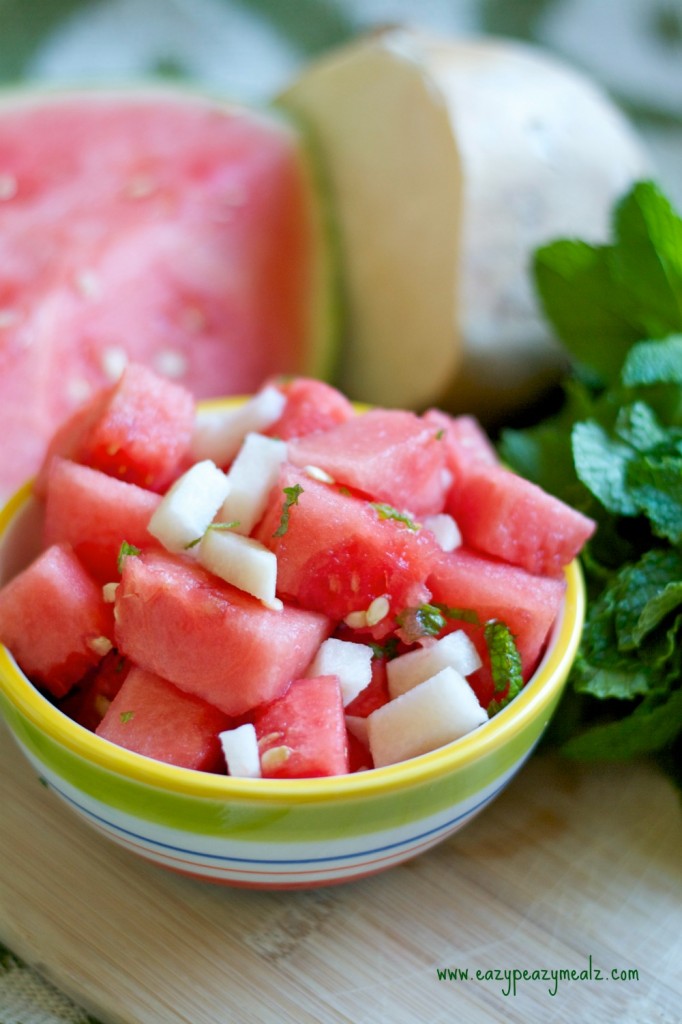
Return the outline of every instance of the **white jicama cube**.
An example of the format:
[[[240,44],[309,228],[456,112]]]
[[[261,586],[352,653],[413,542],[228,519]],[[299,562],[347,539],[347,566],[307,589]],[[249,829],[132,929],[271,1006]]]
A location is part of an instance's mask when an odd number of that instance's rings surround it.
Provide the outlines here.
[[[480,705],[474,692],[465,679],[453,669],[448,667],[368,715],[368,731],[369,745],[375,767],[380,767],[400,762],[431,751],[462,737],[487,721],[488,714]]]
[[[333,638],[329,638],[321,644],[313,661],[306,671],[306,676],[311,677],[326,675],[335,675],[339,679],[344,708],[370,683],[372,675],[371,663],[373,654],[372,648],[367,645]]]
[[[438,544],[443,551],[448,552],[452,551],[461,546],[462,542],[462,536],[458,526],[453,517],[446,513],[440,513],[422,518],[422,525],[431,530],[435,537]]]
[[[230,486],[229,492],[220,512],[220,520],[236,522],[235,531],[245,535],[249,534],[264,512],[271,489],[276,483],[280,467],[287,457],[287,446],[285,442],[252,432],[246,437],[227,475]]]
[[[228,774],[235,777],[260,778],[261,772],[260,757],[255,727],[250,722],[241,726],[218,733],[226,762]]]
[[[270,608],[281,608],[281,603],[276,597],[277,562],[275,554],[255,540],[235,533],[230,530],[209,529],[205,534],[198,548],[198,561],[209,571],[239,589],[257,598]]]
[[[192,440],[192,452],[196,460],[210,458],[219,465],[227,465],[234,459],[246,435],[251,432],[256,432],[265,430],[279,419],[286,404],[286,397],[273,385],[266,385],[257,394],[241,405],[214,412],[210,411],[201,412],[197,417]]]
[[[148,531],[161,542],[167,550],[177,553],[181,552],[203,535],[227,496],[229,489],[228,477],[209,459],[197,463],[176,480],[161,500],[148,524]]]
[[[467,676],[481,667],[482,662],[474,644],[462,630],[456,630],[429,645],[410,651],[387,662],[387,675],[389,695],[394,698],[426,680],[447,667],[454,668],[461,676]]]
[[[345,719],[347,730],[366,747],[369,747],[368,726],[366,717],[350,715],[345,715]]]

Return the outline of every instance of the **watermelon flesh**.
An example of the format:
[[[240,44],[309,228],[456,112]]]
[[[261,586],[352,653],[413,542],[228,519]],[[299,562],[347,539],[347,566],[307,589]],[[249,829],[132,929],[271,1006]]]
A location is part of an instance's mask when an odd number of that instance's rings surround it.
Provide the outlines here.
[[[27,675],[45,688],[55,697],[61,697],[110,651],[113,638],[113,622],[110,611],[104,603],[101,589],[85,570],[68,544],[50,546],[24,570],[0,590],[0,639],[13,653]]]
[[[276,612],[265,608],[260,602],[195,565],[188,557],[149,552],[125,558],[115,601],[115,638],[117,648],[136,664],[215,705],[230,716],[237,716],[282,694],[292,679],[302,674],[333,625],[326,616],[291,606]]]
[[[80,724],[129,749],[176,765],[224,772],[227,763],[221,737],[234,738],[243,725],[251,738],[248,777],[277,778],[324,776],[368,769],[423,752],[480,726],[505,692],[493,676],[485,624],[501,622],[515,640],[525,682],[536,669],[565,598],[564,562],[594,527],[590,521],[502,468],[476,421],[430,411],[422,417],[385,409],[357,415],[334,389],[309,379],[266,385],[266,419],[257,397],[215,421],[203,440],[230,454],[226,473],[209,457],[196,460],[198,414],[190,391],[131,362],[118,379],[69,420],[51,442],[35,491],[44,502],[44,551],[0,591],[0,640],[10,645],[23,669]],[[184,532],[151,529],[169,503]],[[505,520],[516,525],[502,552],[488,550]],[[428,511],[419,521],[387,500]],[[457,534],[454,543],[434,522],[449,521]],[[270,437],[253,431],[255,414]],[[279,424],[288,439],[272,437]]]
[[[313,333],[328,329],[321,315],[326,278],[314,189],[298,134],[281,119],[162,89],[143,93],[76,93],[4,104],[0,117],[0,148],[5,186],[0,211],[0,427],[5,443],[0,470],[0,493],[7,493],[37,470],[54,429],[98,389],[116,379],[127,360],[135,360],[186,386],[196,397],[253,392],[272,373],[300,372],[310,365]]]
[[[345,774],[349,771],[348,744],[343,707],[338,677],[329,675],[294,680],[286,692],[255,717],[255,726],[259,744],[262,776],[268,778],[289,778],[320,777]]]
[[[148,531],[147,527],[161,500],[160,495],[131,483],[124,482],[93,468],[60,458],[54,458],[47,483],[44,524],[44,544],[69,543],[83,564],[96,579],[104,583],[118,579],[118,555],[123,542],[140,548],[153,545],[154,541]]]
[[[230,724],[230,719],[215,707],[196,697],[185,693],[169,682],[136,666],[128,674],[95,731],[103,738],[142,755],[190,769],[217,772],[222,764],[222,751],[218,735]]]

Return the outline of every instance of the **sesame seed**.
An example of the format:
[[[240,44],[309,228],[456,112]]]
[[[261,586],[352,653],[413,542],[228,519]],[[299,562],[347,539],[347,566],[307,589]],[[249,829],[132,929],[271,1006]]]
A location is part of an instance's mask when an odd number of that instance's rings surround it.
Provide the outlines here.
[[[18,191],[18,183],[16,177],[9,173],[0,174],[0,201],[6,201],[15,197]]]
[[[109,346],[102,351],[100,359],[101,366],[105,375],[110,381],[114,382],[120,378],[126,367],[128,362],[128,356],[126,351],[122,348],[118,346]]]
[[[291,748],[285,745],[275,747],[271,748],[263,753],[261,757],[261,766],[264,771],[270,771],[277,768],[287,762],[293,752]]]
[[[334,479],[331,475],[321,468],[313,465],[308,465],[304,467],[304,472],[311,478],[320,482],[330,484],[334,484]]]
[[[381,621],[388,615],[390,608],[390,604],[386,596],[381,596],[374,599],[369,606],[366,612],[366,619],[367,625],[371,627],[377,624]]]
[[[183,377],[187,371],[187,359],[181,352],[169,349],[157,353],[154,360],[154,365],[157,372],[167,377],[175,379]]]
[[[104,636],[98,636],[100,637],[91,638],[86,642],[88,647],[96,654],[103,656],[110,652],[113,646],[110,640]]]

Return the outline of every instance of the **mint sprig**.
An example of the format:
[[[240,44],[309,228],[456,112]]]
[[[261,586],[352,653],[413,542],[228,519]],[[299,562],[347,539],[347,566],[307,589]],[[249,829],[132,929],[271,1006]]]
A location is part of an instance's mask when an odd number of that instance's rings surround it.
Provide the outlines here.
[[[535,284],[544,312],[568,353],[572,368],[563,383],[563,401],[557,413],[524,430],[504,430],[500,443],[501,455],[513,468],[597,520],[598,530],[581,555],[589,599],[583,638],[564,699],[548,737],[570,757],[582,759],[623,759],[653,753],[673,776],[682,748],[682,219],[654,182],[639,182],[614,209],[612,242],[596,246],[573,240],[559,240],[537,251],[534,263]]]

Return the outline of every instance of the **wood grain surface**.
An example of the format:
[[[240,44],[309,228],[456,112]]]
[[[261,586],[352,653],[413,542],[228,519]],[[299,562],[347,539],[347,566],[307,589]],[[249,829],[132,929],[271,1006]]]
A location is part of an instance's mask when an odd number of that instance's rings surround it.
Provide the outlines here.
[[[679,1024],[682,1020],[682,808],[669,783],[647,765],[579,768],[537,755],[492,806],[458,835],[414,861],[379,876],[343,886],[305,892],[255,892],[216,887],[175,876],[137,860],[88,829],[42,787],[2,725],[0,735],[0,939],[106,1024],[327,1024],[435,1024],[455,1020],[469,1024],[545,1024],[593,1020],[605,1024]],[[438,979],[447,970],[468,969],[468,980]],[[513,988],[512,970],[529,972]],[[575,980],[555,975],[574,970]]]

